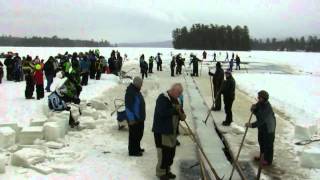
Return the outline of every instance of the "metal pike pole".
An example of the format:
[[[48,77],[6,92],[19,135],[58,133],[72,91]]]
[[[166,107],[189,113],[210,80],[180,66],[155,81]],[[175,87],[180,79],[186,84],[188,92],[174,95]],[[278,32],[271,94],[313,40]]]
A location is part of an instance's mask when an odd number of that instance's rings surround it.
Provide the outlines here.
[[[204,151],[202,147],[196,138],[196,136],[195,135],[186,121],[184,121],[190,133],[190,134],[194,140],[194,141],[198,147],[201,153],[207,162],[210,168],[210,169],[214,175],[217,180],[221,180],[224,179],[219,177],[219,176],[211,164]]]
[[[240,145],[236,158],[232,164],[233,166],[230,176],[229,180],[231,180],[235,169],[236,164],[238,161],[240,154],[241,151],[244,143],[245,138],[247,134],[248,130],[249,127],[246,127],[246,129]],[[250,123],[253,115],[253,113],[251,113],[248,123]]]

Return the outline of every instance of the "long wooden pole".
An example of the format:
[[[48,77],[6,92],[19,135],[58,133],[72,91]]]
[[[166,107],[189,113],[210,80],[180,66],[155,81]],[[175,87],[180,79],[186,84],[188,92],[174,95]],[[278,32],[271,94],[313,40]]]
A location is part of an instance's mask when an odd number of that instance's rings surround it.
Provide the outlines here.
[[[236,158],[235,160],[234,158],[233,166],[230,176],[229,180],[231,180],[234,173],[235,168],[236,164],[238,161],[240,154],[241,151],[244,143],[244,141],[246,137],[248,130],[249,127],[246,127],[246,129],[241,142]],[[250,123],[253,115],[253,113],[251,113],[248,123]]]

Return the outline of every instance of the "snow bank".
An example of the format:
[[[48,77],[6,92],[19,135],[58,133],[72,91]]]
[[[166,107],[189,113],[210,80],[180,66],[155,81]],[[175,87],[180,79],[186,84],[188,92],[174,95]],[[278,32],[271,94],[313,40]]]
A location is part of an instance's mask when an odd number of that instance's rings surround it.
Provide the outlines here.
[[[295,75],[273,74],[264,74],[252,73],[248,74],[234,74],[238,87],[243,90],[249,93],[251,96],[256,97],[258,91],[263,89],[268,91],[270,96],[270,103],[278,109],[283,110],[288,116],[292,117],[293,121],[297,126],[297,137],[301,132],[301,136],[306,136],[302,134],[314,133],[314,126],[319,127],[320,119],[320,82],[320,77],[313,76],[307,75]],[[310,131],[305,133],[302,131]]]

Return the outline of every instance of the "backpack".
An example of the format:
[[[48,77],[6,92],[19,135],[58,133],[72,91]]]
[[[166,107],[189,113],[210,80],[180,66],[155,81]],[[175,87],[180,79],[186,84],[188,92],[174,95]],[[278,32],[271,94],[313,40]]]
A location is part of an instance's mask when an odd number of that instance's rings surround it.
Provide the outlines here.
[[[54,92],[49,95],[48,98],[48,103],[49,109],[56,111],[62,111],[67,109],[67,105],[66,104],[62,99],[57,93],[55,90]]]

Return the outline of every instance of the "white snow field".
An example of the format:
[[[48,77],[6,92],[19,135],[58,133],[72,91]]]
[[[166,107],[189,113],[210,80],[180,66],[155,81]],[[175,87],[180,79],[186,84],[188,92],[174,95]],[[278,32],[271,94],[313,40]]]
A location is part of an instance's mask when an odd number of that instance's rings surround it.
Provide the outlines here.
[[[121,96],[123,92],[109,92],[112,88],[121,85],[118,78],[112,75],[103,75],[101,81],[89,81],[89,86],[83,88],[80,98],[86,102],[94,100],[101,104],[109,103],[105,110],[99,110],[86,107],[82,107],[87,114],[82,118],[86,121],[87,126],[93,128],[80,131],[71,131],[63,138],[58,140],[56,144],[52,142],[38,142],[31,148],[37,148],[39,152],[34,152],[34,157],[25,157],[26,153],[22,151],[15,156],[16,163],[21,164],[20,159],[29,159],[29,168],[7,166],[6,173],[0,175],[0,179],[62,179],[150,179],[154,178],[154,162],[141,163],[138,159],[127,157],[127,135],[117,132],[114,117],[110,117],[110,113],[113,109],[112,101],[103,98],[110,93],[112,97]],[[270,94],[270,100],[275,108],[285,114],[296,127],[295,139],[307,139],[319,134],[320,120],[320,53],[250,51],[252,52],[234,52],[240,56],[242,62],[248,62],[242,65],[243,71],[239,72],[235,71],[234,75],[238,88],[255,98],[258,91],[265,88]],[[46,97],[42,101],[24,99],[25,82],[17,83],[6,81],[4,76],[3,82],[0,86],[0,124],[9,124],[14,130],[18,130],[29,125],[30,121],[44,118],[53,119],[62,115],[48,113]],[[187,58],[191,52],[202,58],[202,51],[178,50],[167,48],[98,48],[103,56],[108,57],[112,49],[120,50],[122,56],[127,53],[129,60],[128,67],[133,60],[132,66],[138,67],[135,63],[143,52],[147,58],[160,52],[165,63],[168,64],[171,59],[171,55],[180,53]],[[34,57],[37,55],[45,60],[50,56],[67,51],[70,53],[84,51],[97,48],[80,48],[0,47],[0,53],[10,51],[17,52],[22,56],[29,54]],[[164,90],[169,86],[168,82],[162,82],[161,77],[152,76],[150,82],[151,84],[145,92],[150,104],[149,108],[154,109],[154,101],[160,90]],[[318,167],[317,163],[311,160],[320,156],[320,150],[319,143],[315,143],[308,148],[300,150],[302,155],[302,166],[310,168]],[[12,163],[5,155],[9,153],[8,149],[0,149],[0,159],[4,159],[7,165]],[[216,51],[218,60],[224,61],[226,51]],[[192,151],[192,142],[187,142],[185,148],[179,152]],[[94,118],[94,124],[87,116],[92,116],[92,111],[98,112],[98,117]],[[62,83],[63,80],[55,78],[52,89]],[[147,150],[154,151],[154,144],[145,144]],[[148,154],[144,160],[156,161],[152,155]],[[22,148],[26,149],[30,145],[13,147],[14,151]],[[208,51],[208,60],[212,60],[213,51]],[[207,67],[203,64],[202,73],[206,75]],[[54,132],[55,123],[52,123],[44,127],[52,127]],[[0,160],[0,173],[4,168]],[[197,155],[188,152],[189,158]],[[320,171],[315,171],[313,177],[318,175]],[[38,162],[42,162],[40,167],[35,166]],[[153,114],[147,117],[151,122]],[[150,134],[148,142],[153,142]],[[153,80],[162,85],[151,83]],[[230,58],[233,51],[228,51]],[[18,123],[21,128],[17,127],[14,123]],[[215,65],[210,63],[210,67]],[[42,122],[34,122],[37,124]]]

